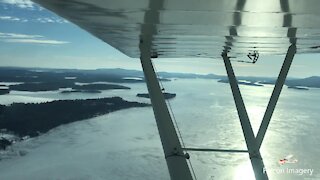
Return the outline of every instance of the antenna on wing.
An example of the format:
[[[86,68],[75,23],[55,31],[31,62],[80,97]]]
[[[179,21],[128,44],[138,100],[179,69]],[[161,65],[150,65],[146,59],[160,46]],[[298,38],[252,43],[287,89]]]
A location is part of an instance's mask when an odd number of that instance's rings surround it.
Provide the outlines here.
[[[253,52],[249,52],[247,55],[247,57],[251,60],[252,60],[253,65],[255,63],[256,63],[259,57],[259,55],[258,51],[254,50]]]
[[[237,60],[237,62],[246,63],[250,63],[254,64],[258,61],[259,57],[259,52],[256,50],[253,51],[248,53],[247,56],[250,60],[251,61],[243,60]],[[234,57],[228,57],[231,58],[236,58]]]

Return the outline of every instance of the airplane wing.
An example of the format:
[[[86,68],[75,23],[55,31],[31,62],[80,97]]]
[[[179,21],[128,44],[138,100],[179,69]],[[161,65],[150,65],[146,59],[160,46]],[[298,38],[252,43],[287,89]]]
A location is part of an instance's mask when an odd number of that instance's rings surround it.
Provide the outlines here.
[[[264,137],[293,59],[295,53],[320,53],[320,10],[320,0],[177,0],[32,0],[70,21],[129,56],[139,58],[141,53],[141,63],[154,111],[155,118],[157,122],[159,132],[170,175],[174,179],[192,179],[191,173],[169,112],[167,107],[150,58],[156,57],[163,58],[203,57],[208,58],[223,58],[237,109],[248,151],[256,179],[267,179],[267,173],[264,173],[264,164],[259,151]],[[282,55],[287,54],[277,80],[261,125],[256,138],[254,135],[229,57],[246,57],[255,62],[260,54]],[[286,164],[285,160],[279,161]]]
[[[118,0],[32,0],[82,28],[130,57],[140,57],[139,44],[140,37],[149,34],[152,38],[151,50],[160,58],[189,57],[220,58],[221,52],[228,52],[229,57],[246,57],[250,53],[257,52],[261,54],[284,55],[291,44],[297,44],[297,53],[320,53],[320,0],[314,0],[240,0]],[[145,32],[146,27],[152,31]],[[148,18],[151,14],[155,18]]]

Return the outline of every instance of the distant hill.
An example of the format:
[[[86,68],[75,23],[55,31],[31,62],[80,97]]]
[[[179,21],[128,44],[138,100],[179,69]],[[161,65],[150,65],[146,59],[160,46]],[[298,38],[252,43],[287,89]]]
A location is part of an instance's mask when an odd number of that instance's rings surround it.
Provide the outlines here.
[[[85,83],[98,82],[133,83],[140,82],[144,82],[144,75],[142,71],[134,70],[130,70],[118,68],[114,69],[103,69],[89,70],[67,69],[56,69],[34,68],[26,68],[0,67],[0,81],[5,82],[40,82],[55,83],[64,81],[71,82],[80,82]],[[224,77],[222,76],[211,74],[203,75],[199,74],[187,73],[178,73],[158,72],[159,79],[164,81],[168,81],[168,78],[186,78],[193,79],[197,78],[210,79],[216,79]]]
[[[292,87],[301,86],[317,88],[320,88],[320,76],[313,76],[311,77],[299,79],[295,78],[287,78],[286,82],[285,80],[285,85],[292,88]],[[240,84],[247,85],[268,84],[275,84],[276,80],[276,78],[265,77],[238,77],[239,83]],[[228,81],[227,77],[223,77],[219,82],[228,83]],[[246,83],[240,82],[241,80],[244,81],[248,81],[248,83]]]
[[[302,79],[288,80],[286,81],[286,85],[291,86],[298,86],[313,87],[320,88],[320,76],[313,76],[311,77],[310,77]]]
[[[142,71],[134,70],[120,69],[122,68],[108,69],[85,70],[73,69],[63,69],[29,68],[0,67],[0,82],[12,82],[39,83],[39,82],[53,85],[54,84],[74,84],[75,82],[88,83],[99,82],[122,83],[139,83],[144,82],[144,76]],[[224,75],[209,74],[203,75],[204,74],[184,73],[162,72],[158,72],[159,79],[163,81],[169,81],[173,78],[188,79],[216,79],[223,80],[220,82],[225,82],[228,78]],[[320,76],[314,76],[306,78],[301,79],[293,78],[287,78],[285,84],[288,86],[298,86],[315,87],[320,88]],[[274,84],[276,80],[276,77],[260,77],[244,76],[240,76],[236,79],[250,82],[244,85],[261,84]]]
[[[206,74],[206,75],[190,73],[180,73],[164,72],[160,72],[158,73],[161,77],[166,78],[174,78],[191,79],[197,79],[195,78],[204,79],[219,79],[224,77],[226,76],[222,76],[213,74]]]

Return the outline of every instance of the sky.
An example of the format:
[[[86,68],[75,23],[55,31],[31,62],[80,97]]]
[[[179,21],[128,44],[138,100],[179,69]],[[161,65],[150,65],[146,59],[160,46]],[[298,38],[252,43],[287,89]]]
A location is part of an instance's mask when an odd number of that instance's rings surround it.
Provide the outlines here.
[[[75,25],[47,10],[28,0],[0,0],[0,66],[34,67],[61,68],[95,69],[100,68],[120,68],[142,70],[139,59],[130,58]],[[195,73],[202,74],[212,73],[222,75],[226,74],[222,59],[158,59],[154,61],[158,71]],[[280,56],[260,56],[259,61],[255,64],[250,64],[233,62],[234,68],[237,75],[276,77],[281,67],[284,57]],[[296,55],[293,64],[289,73],[289,77],[306,77],[315,75],[319,76],[320,55],[316,54],[310,54],[306,55]]]

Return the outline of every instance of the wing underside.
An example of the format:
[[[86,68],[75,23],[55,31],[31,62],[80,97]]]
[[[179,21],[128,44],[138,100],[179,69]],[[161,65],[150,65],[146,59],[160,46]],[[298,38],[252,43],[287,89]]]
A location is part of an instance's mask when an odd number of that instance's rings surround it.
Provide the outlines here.
[[[264,54],[280,55],[285,54],[289,44],[297,44],[297,53],[320,53],[320,47],[320,0],[303,1],[299,0],[216,0],[203,0],[199,1],[193,0],[160,0],[156,2],[152,0],[89,0],[33,0],[36,2],[84,29],[90,33],[131,57],[140,57],[139,39],[146,34],[144,28],[154,29],[150,33],[152,38],[151,50],[161,58],[201,57],[208,58],[220,57],[222,51],[227,51],[230,57],[243,57],[253,52]],[[157,14],[157,19],[148,18],[149,13]]]

